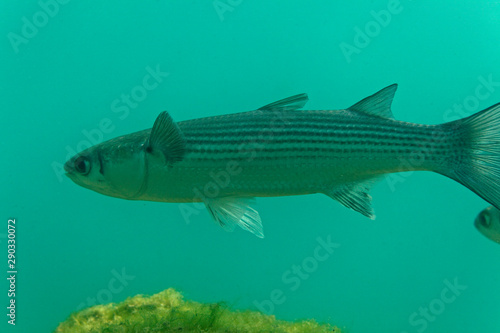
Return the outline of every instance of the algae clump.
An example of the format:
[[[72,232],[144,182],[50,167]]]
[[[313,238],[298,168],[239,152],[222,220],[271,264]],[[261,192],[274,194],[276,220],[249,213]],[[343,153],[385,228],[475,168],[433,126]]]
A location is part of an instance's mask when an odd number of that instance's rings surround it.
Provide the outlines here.
[[[230,311],[222,303],[204,304],[182,299],[182,294],[171,288],[151,296],[138,295],[128,299],[121,303],[94,306],[73,314],[54,331],[57,332],[85,333],[92,332],[208,332],[250,332],[305,333],[340,332],[339,328],[326,324],[319,324],[312,320],[293,323],[275,319],[275,317],[252,311]]]

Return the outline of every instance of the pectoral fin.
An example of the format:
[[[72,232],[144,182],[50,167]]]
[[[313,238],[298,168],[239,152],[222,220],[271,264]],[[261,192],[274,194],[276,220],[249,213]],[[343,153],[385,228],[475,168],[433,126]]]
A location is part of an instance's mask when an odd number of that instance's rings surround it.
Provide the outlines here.
[[[233,231],[235,226],[237,225],[243,229],[252,233],[260,238],[264,237],[261,219],[258,211],[251,207],[255,202],[255,198],[246,198],[226,197],[224,198],[212,198],[214,199],[205,198],[204,202],[208,210],[215,222],[228,231]]]
[[[372,198],[369,193],[372,186],[378,179],[374,178],[362,182],[347,184],[340,187],[337,187],[333,190],[323,192],[327,195],[341,203],[341,204],[362,214],[373,220],[375,216],[371,203]]]
[[[168,163],[174,163],[182,160],[185,152],[185,139],[180,129],[168,113],[169,112],[163,111],[157,118],[151,131],[150,136],[146,145],[146,152],[154,154],[157,153],[161,153],[165,158]]]

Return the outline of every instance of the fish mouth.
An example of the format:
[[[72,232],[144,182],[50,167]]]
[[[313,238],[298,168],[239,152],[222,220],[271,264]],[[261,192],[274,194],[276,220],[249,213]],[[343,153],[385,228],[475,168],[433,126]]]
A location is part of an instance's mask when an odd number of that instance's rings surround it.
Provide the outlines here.
[[[70,175],[72,175],[74,171],[74,169],[70,164],[71,160],[69,161],[67,161],[64,165],[64,170],[66,171],[65,175],[71,178]]]

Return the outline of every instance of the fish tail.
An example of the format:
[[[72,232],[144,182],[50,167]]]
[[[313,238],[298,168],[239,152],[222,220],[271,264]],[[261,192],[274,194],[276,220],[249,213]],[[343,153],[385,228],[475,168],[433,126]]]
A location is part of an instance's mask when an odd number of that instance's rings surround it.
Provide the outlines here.
[[[441,125],[445,131],[449,134],[450,144],[452,148],[452,153],[448,158],[447,167],[438,172],[462,184],[499,209],[500,209],[500,103],[499,103],[468,117]]]

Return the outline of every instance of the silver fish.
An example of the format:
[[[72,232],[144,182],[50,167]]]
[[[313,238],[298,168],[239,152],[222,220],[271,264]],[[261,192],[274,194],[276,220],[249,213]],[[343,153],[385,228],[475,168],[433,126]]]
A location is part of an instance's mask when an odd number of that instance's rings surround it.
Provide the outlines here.
[[[474,224],[477,229],[485,236],[491,240],[495,242],[500,244],[500,211],[493,206],[489,206],[479,213],[475,220]]]
[[[85,150],[68,160],[65,165],[66,175],[79,185],[106,195],[126,199],[184,203],[191,202],[203,202],[215,221],[225,228],[232,229],[237,225],[263,238],[261,218],[253,205],[254,197],[288,196],[323,193],[371,219],[375,218],[371,203],[370,189],[376,180],[389,173],[418,170],[434,171],[461,183],[495,206],[500,208],[500,103],[466,118],[439,125],[422,125],[395,120],[391,110],[391,104],[398,85],[393,84],[366,98],[346,109],[336,110],[300,110],[308,100],[307,94],[300,94],[266,105],[253,111],[189,120],[175,123],[167,112],[162,112],[157,118],[152,128],[118,137]]]

